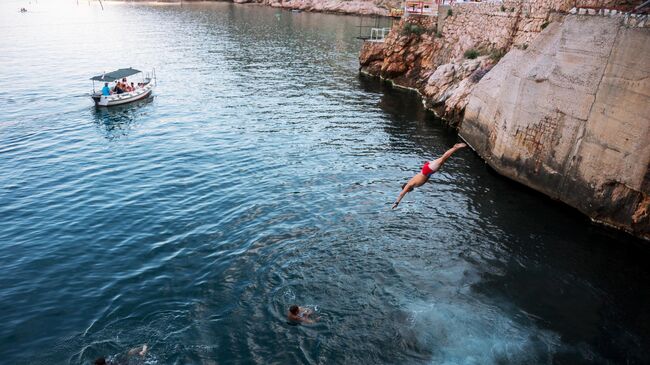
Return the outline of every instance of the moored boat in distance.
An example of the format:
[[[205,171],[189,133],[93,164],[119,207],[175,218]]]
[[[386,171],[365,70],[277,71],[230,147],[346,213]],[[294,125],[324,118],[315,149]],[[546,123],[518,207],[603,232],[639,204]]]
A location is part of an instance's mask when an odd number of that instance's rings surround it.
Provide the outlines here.
[[[92,77],[93,85],[93,89],[90,95],[96,106],[106,106],[106,107],[125,104],[146,98],[152,94],[156,79],[154,70],[149,74],[133,68],[123,68],[111,72]],[[95,81],[103,83],[100,87],[99,91],[96,90]],[[135,78],[137,82],[131,77],[140,74],[140,78]]]

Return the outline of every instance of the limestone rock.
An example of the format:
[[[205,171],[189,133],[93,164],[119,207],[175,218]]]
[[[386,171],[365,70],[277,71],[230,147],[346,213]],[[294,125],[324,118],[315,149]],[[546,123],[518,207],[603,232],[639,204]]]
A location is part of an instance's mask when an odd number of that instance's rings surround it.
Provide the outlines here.
[[[594,219],[631,232],[640,237],[650,239],[649,197],[650,183],[650,64],[639,60],[650,59],[650,34],[644,29],[622,27],[616,19],[601,17],[580,18],[568,15],[565,20],[540,35],[527,50],[515,50],[506,55],[486,77],[477,84],[469,99],[459,133],[499,172],[576,208]]]
[[[575,207],[591,217],[650,239],[650,174],[647,169],[650,162],[650,125],[647,106],[650,102],[650,65],[641,61],[650,59],[648,29],[621,27],[619,18],[566,15],[567,10],[577,14],[586,14],[586,0],[573,4],[565,0],[550,0],[542,4],[513,3],[513,12],[501,12],[499,3],[453,4],[453,15],[440,21],[432,17],[415,17],[397,22],[384,44],[364,44],[360,57],[361,71],[391,79],[396,84],[417,89],[425,99],[426,105],[453,124],[462,121],[460,132],[479,153],[499,172]],[[405,31],[405,21],[422,27],[419,35]],[[484,54],[474,60],[466,59],[464,53],[471,48]],[[648,26],[647,17],[633,19],[633,23]],[[524,16],[523,7],[530,8],[529,17]],[[549,22],[542,33],[541,26]]]

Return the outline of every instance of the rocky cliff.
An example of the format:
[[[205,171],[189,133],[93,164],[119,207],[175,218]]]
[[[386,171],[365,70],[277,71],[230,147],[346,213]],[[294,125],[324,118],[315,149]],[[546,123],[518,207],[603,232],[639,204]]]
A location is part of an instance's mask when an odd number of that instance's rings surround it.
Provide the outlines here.
[[[236,3],[258,3],[275,7],[296,10],[320,12],[367,15],[378,15],[385,16],[389,15],[391,9],[401,7],[401,0],[348,0],[344,1],[340,0],[232,0]]]
[[[533,0],[524,2],[461,4],[439,10],[438,17],[409,17],[396,24],[383,42],[365,42],[360,55],[360,72],[389,80],[399,86],[415,89],[422,95],[425,105],[459,129],[460,133],[487,162],[499,172],[578,209],[595,220],[623,229],[643,238],[650,239],[649,196],[650,128],[650,20],[646,14],[631,14],[627,12],[639,5],[638,1],[605,1],[597,4],[591,0]]]
[[[467,142],[499,172],[576,208],[598,221],[629,231],[640,237],[650,239],[650,169],[650,29],[624,25],[621,19],[601,16],[570,16],[559,22],[554,22],[525,50],[515,49],[508,53],[474,88],[469,97],[459,132]]]
[[[568,4],[544,1],[534,2],[506,1],[502,3],[459,3],[452,6],[440,7],[438,17],[426,17],[414,16],[406,18],[394,25],[390,34],[384,42],[366,42],[361,49],[360,63],[362,72],[393,81],[397,85],[416,89],[423,95],[428,107],[436,110],[443,117],[453,123],[460,122],[468,96],[479,79],[489,71],[502,55],[514,47],[525,47],[544,27],[557,18],[557,9],[566,10]]]

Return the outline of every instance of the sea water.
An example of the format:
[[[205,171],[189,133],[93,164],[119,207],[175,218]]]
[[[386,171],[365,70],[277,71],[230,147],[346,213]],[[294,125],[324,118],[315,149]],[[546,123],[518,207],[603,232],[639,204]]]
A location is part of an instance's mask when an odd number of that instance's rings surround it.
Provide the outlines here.
[[[87,364],[100,355],[119,359],[131,348],[147,342],[150,349],[145,358],[130,361],[163,364],[512,364],[649,363],[650,256],[646,244],[593,224],[573,210],[495,174],[468,148],[457,152],[429,184],[408,195],[397,210],[389,209],[403,184],[427,160],[437,157],[459,140],[455,132],[423,109],[418,98],[358,77],[359,17],[289,12],[262,6],[221,3],[134,3],[74,1],[2,1],[0,31],[0,359],[7,364]],[[98,110],[87,95],[92,87],[89,77],[124,66],[156,71],[154,98],[122,107]],[[296,327],[286,322],[287,307],[293,303],[317,308],[318,323]]]

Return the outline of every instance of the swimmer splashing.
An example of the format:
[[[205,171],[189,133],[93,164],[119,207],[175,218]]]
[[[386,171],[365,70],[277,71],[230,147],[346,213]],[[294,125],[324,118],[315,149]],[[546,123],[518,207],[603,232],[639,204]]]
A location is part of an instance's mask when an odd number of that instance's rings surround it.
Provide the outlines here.
[[[412,191],[415,187],[419,187],[426,183],[433,174],[438,171],[449,157],[459,149],[466,147],[466,144],[462,143],[457,143],[452,148],[447,151],[439,158],[435,160],[426,162],[423,166],[421,172],[417,174],[402,186],[402,190],[391,209],[395,209],[406,194]]]
[[[296,323],[314,324],[319,318],[314,316],[314,312],[311,308],[301,307],[297,305],[291,305],[288,312],[287,316],[290,321]]]

